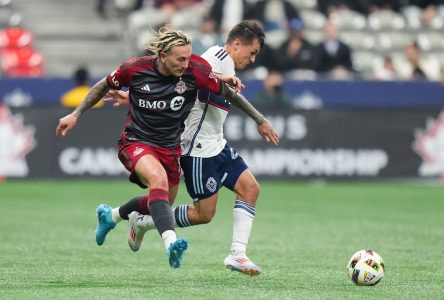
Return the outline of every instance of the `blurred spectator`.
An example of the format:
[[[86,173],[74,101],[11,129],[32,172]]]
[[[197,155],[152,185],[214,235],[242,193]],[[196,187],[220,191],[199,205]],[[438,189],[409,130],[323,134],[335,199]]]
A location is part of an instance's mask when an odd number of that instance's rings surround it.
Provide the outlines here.
[[[383,10],[387,10],[399,12],[401,4],[401,0],[368,0],[369,4],[369,8],[370,12],[378,11]]]
[[[200,26],[200,30],[197,34],[193,39],[192,47],[193,53],[199,55],[203,54],[206,50],[212,46],[219,45],[224,45],[225,43],[223,36],[216,30],[216,22],[208,16],[204,17]]]
[[[286,30],[290,21],[294,19],[301,19],[297,10],[292,3],[287,0],[259,0],[255,5],[250,8],[248,14],[249,18],[258,20],[262,23],[265,31],[280,30]]]
[[[424,24],[429,24],[435,17],[438,13],[438,7],[444,5],[444,0],[404,0],[403,3],[404,6],[409,6],[407,5],[415,6],[421,9],[420,18],[421,23]]]
[[[216,30],[225,35],[237,24],[243,20],[248,18],[247,14],[248,6],[246,0],[215,0],[213,4],[210,8],[209,13],[210,17],[216,21]]]
[[[279,65],[279,70],[282,72],[287,72],[299,69],[312,70],[316,70],[316,48],[304,38],[304,27],[303,22],[299,19],[293,19],[290,23],[288,28],[289,36],[277,50],[277,57]]]
[[[369,4],[367,0],[318,0],[317,2],[318,10],[322,12],[325,16],[329,17],[330,15],[342,10],[352,10],[360,13],[364,15],[368,15],[369,11]]]
[[[391,81],[399,79],[399,77],[394,67],[393,60],[389,57],[385,57],[384,60],[383,65],[378,67],[375,67],[373,77],[373,79],[377,80],[386,81]]]
[[[257,56],[254,64],[250,64],[243,70],[236,73],[243,78],[262,79],[261,80],[265,79],[269,71],[280,71],[279,62],[277,56],[277,51],[265,43],[263,47]]]
[[[440,66],[439,62],[431,57],[427,57],[422,54],[417,44],[418,43],[411,43],[406,45],[404,49],[404,53],[407,63],[402,68],[401,72],[402,78],[410,80],[440,80],[441,73]]]
[[[335,78],[340,78],[347,75],[350,71],[353,71],[351,55],[351,50],[348,45],[347,45],[339,39],[339,32],[337,27],[332,21],[326,21],[323,31],[324,35],[323,41],[319,44],[317,53],[318,55],[318,66],[317,71],[325,73],[330,73],[329,75]]]
[[[203,4],[204,0],[153,0],[150,5],[146,5],[140,10],[130,13],[128,17],[128,38],[136,47],[136,52],[140,52],[144,51],[144,45],[147,39],[147,35],[149,35],[156,31],[152,29],[159,28],[164,24],[171,24],[185,31],[193,31],[198,30],[204,16],[207,12],[207,7]]]
[[[198,28],[198,26],[201,22],[204,13],[206,13],[206,9],[202,4],[203,0],[155,0],[155,6],[166,18],[165,22],[170,23],[178,27],[188,27]]]
[[[75,108],[79,105],[90,90],[89,79],[90,81],[88,70],[84,67],[80,67],[73,73],[73,80],[76,86],[62,95],[60,102],[63,107],[71,108]],[[104,105],[104,101],[99,101],[93,108],[98,108]]]
[[[254,96],[255,106],[262,108],[288,108],[292,107],[291,102],[292,99],[290,94],[286,93],[283,88],[284,79],[281,73],[275,71],[271,71],[268,75],[263,82],[263,90]]]
[[[114,5],[114,7],[112,7],[118,11],[116,12],[121,12],[128,13],[132,11],[138,10],[142,8],[144,0],[129,0],[127,1],[112,1]],[[97,0],[96,3],[96,11],[99,16],[104,19],[108,18],[110,10],[111,10],[109,2],[109,0]]]

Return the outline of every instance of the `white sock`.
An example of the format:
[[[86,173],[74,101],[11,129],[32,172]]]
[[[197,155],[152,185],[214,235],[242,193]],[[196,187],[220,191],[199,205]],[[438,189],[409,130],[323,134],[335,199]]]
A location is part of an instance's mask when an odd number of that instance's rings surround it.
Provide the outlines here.
[[[177,240],[176,232],[172,230],[165,230],[161,235],[161,236],[164,241],[165,250],[166,248],[167,250],[170,245],[171,244]]]
[[[112,219],[116,224],[123,220],[119,213],[119,208],[121,207],[117,207],[112,209]]]
[[[233,210],[233,233],[231,251],[231,255],[245,255],[246,253],[248,242],[251,232],[253,221],[255,214],[255,208],[247,203],[240,200],[235,200],[235,206]]]

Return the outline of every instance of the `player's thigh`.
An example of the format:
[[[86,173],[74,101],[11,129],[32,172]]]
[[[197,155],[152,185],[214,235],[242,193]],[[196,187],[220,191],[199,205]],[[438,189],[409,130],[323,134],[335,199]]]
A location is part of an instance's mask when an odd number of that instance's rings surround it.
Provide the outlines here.
[[[167,174],[164,168],[158,159],[152,155],[148,154],[140,158],[137,163],[135,167],[135,171],[139,179],[146,185],[151,188],[162,188],[166,190],[170,189],[168,188],[168,179]]]
[[[254,176],[250,170],[251,169],[245,169],[240,175],[234,187],[233,191],[237,194],[237,198],[242,200],[254,206],[255,206],[260,190],[259,184]]]

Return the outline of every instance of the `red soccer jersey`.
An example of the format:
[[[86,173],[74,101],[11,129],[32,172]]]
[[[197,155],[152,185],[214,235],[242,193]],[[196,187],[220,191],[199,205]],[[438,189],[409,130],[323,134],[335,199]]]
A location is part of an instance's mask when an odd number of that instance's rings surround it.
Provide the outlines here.
[[[107,84],[114,89],[120,89],[124,87],[129,87],[129,93],[130,103],[124,132],[122,137],[130,141],[137,141],[152,145],[171,149],[177,147],[180,143],[180,136],[184,128],[184,121],[188,116],[195,102],[198,89],[204,89],[219,95],[221,91],[221,83],[213,73],[210,65],[203,59],[193,54],[190,59],[189,65],[181,77],[165,76],[160,73],[156,66],[156,56],[145,56],[131,59],[125,62],[116,70],[107,77]]]

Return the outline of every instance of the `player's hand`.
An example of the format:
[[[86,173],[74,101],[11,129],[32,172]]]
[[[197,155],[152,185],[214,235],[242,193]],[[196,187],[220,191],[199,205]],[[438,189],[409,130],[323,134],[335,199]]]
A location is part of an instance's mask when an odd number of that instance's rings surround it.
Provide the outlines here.
[[[273,128],[270,122],[268,121],[266,121],[266,122],[260,125],[258,125],[258,131],[263,138],[268,142],[272,142],[273,144],[277,146],[279,142],[279,137],[278,135]]]
[[[76,125],[78,118],[78,117],[73,114],[70,114],[66,116],[60,119],[59,118],[59,123],[56,129],[56,136],[66,136],[69,131]]]
[[[103,99],[104,102],[109,103],[113,103],[113,107],[118,107],[129,104],[129,93],[127,92],[115,90],[110,89],[112,90],[109,90],[105,97]]]
[[[219,74],[217,74],[217,77],[224,82],[229,85],[234,89],[236,93],[239,93],[245,86],[238,77],[232,76],[227,76]]]

